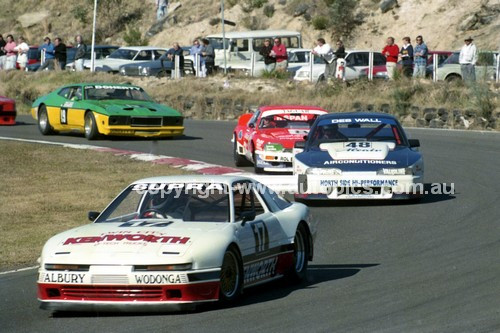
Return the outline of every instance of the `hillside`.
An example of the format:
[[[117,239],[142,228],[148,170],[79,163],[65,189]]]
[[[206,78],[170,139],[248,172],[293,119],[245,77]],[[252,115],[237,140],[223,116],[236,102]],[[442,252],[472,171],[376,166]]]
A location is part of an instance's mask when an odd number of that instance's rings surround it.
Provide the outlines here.
[[[311,47],[317,37],[322,36],[329,40],[340,37],[344,39],[348,48],[381,49],[386,36],[394,36],[398,42],[406,35],[413,37],[421,33],[431,49],[458,49],[463,43],[464,36],[472,35],[480,49],[500,49],[500,0],[472,0],[464,2],[457,0],[262,0],[225,0],[225,19],[236,23],[235,27],[227,26],[227,30],[270,29],[286,29],[302,31],[304,38],[304,46]],[[40,43],[44,35],[59,36],[71,41],[76,33],[80,33],[90,40],[93,0],[66,0],[63,7],[60,2],[53,0],[38,1],[32,0],[20,0],[16,2],[0,0],[3,9],[0,13],[0,34],[12,33],[16,36],[23,34],[32,45]],[[168,46],[177,41],[184,45],[190,44],[193,38],[220,31],[221,27],[217,19],[220,15],[220,0],[183,0],[179,2],[171,2],[170,8],[177,8],[162,25],[155,27],[158,33],[149,35],[149,45]],[[118,0],[100,0],[98,16],[98,39],[100,43],[124,44],[134,35],[129,31],[137,29],[144,36],[155,23],[154,1]]]

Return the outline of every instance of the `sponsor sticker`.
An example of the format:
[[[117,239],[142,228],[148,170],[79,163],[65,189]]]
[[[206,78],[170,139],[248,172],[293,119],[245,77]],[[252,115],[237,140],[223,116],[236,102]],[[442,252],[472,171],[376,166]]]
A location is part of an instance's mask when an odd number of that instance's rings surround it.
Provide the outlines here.
[[[108,89],[127,90],[137,90],[137,91],[141,90],[141,88],[132,86],[127,86],[109,85],[95,85],[91,86],[85,86],[85,89]]]
[[[187,283],[188,279],[186,274],[180,274],[165,273],[161,274],[153,274],[135,275],[135,283],[138,284],[176,284]]]
[[[364,164],[383,165],[396,165],[397,163],[396,161],[386,160],[328,160],[324,162],[324,165],[328,165],[349,164]]]
[[[88,244],[95,243],[120,242],[139,242],[154,243],[177,244],[187,244],[191,238],[189,237],[167,236],[163,235],[159,235],[157,236],[149,234],[149,235],[137,233],[138,234],[108,234],[101,236],[72,237],[67,239],[62,245]]]
[[[398,180],[394,179],[356,179],[352,180],[346,179],[340,179],[336,180],[328,179],[320,179],[320,186],[325,187],[375,187],[398,186]]]
[[[53,272],[55,273],[40,273],[39,281],[46,283],[61,283],[74,284],[83,283],[86,274],[84,273],[57,273]]]
[[[269,277],[274,276],[276,272],[276,268],[278,257],[272,258],[256,262],[245,266],[244,271],[245,283],[249,283],[263,279]]]

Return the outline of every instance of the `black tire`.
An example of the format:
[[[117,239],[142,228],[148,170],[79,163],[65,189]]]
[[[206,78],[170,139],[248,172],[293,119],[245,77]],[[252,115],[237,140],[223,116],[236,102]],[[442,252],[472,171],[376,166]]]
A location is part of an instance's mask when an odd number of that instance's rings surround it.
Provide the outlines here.
[[[84,124],[84,133],[85,137],[89,140],[94,140],[98,138],[99,137],[99,133],[94,115],[93,115],[92,111],[88,111],[85,115]]]
[[[234,302],[241,296],[244,276],[241,258],[237,250],[232,247],[229,247],[224,254],[223,262],[221,267],[220,282],[219,299],[223,302]]]
[[[462,78],[460,75],[456,74],[453,74],[448,76],[445,79],[445,81],[450,82],[455,82],[463,79]]]
[[[303,281],[307,278],[307,272],[309,255],[310,251],[309,236],[306,228],[301,222],[296,231],[294,242],[293,264],[286,276],[287,280],[296,283]]]
[[[255,151],[253,154],[254,171],[255,174],[262,174],[264,173],[264,169],[259,167],[257,167],[256,158]]]
[[[233,157],[235,165],[235,166],[240,167],[246,166],[248,163],[247,158],[246,160],[245,156],[240,155],[237,150],[237,137],[235,133],[233,136],[234,143],[233,144]]]
[[[54,133],[54,131],[49,121],[48,114],[47,110],[45,105],[41,105],[39,109],[38,116],[38,127],[42,135],[49,135]]]

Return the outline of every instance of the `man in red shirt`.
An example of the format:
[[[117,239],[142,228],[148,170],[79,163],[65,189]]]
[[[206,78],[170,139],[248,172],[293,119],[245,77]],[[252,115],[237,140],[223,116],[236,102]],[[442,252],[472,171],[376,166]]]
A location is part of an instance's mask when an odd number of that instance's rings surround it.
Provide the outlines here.
[[[286,71],[287,67],[287,59],[288,59],[286,46],[285,45],[281,43],[281,39],[279,38],[275,38],[274,41],[274,45],[270,54],[270,56],[271,56],[275,57],[276,61],[276,69],[282,71]]]
[[[383,48],[382,53],[386,58],[386,63],[387,75],[391,81],[394,77],[394,70],[395,72],[399,53],[399,47],[395,44],[394,43],[394,38],[392,37],[388,37],[386,43],[387,45]]]

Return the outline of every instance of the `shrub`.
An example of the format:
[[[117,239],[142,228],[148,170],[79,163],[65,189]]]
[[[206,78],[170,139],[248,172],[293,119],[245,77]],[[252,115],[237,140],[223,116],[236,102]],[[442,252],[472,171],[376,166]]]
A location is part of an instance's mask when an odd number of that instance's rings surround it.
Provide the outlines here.
[[[268,5],[264,6],[263,11],[264,15],[270,18],[274,15],[275,11],[274,5],[270,4],[272,5]]]
[[[221,22],[221,19],[217,17],[214,17],[209,20],[209,24],[212,26],[214,26]]]
[[[266,28],[266,26],[262,19],[260,17],[252,16],[247,16],[243,18],[241,22],[243,26],[247,29],[252,30],[262,30]]]
[[[72,11],[73,17],[77,20],[83,24],[87,24],[88,22],[88,9],[82,6],[76,6]]]
[[[149,41],[147,38],[143,38],[141,32],[136,28],[127,26],[126,32],[125,33],[123,37],[124,41],[130,46],[144,46],[148,45]]]
[[[227,8],[231,8],[235,6],[237,3],[238,5],[239,0],[225,0],[225,5]]]
[[[321,16],[317,16],[313,18],[312,23],[313,27],[317,30],[326,30],[329,25],[329,21],[327,17]]]
[[[262,73],[262,78],[276,79],[285,80],[283,79],[288,79],[290,76],[289,72],[285,71],[280,71],[276,70],[272,71],[263,70]]]

